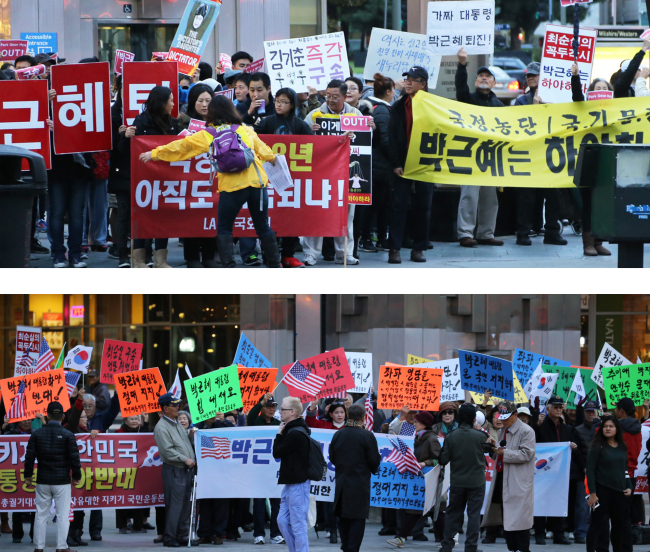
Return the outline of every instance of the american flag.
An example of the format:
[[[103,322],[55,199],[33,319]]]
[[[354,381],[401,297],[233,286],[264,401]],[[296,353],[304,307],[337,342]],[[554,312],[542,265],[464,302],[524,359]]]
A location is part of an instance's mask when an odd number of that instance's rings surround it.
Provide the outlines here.
[[[328,396],[323,398],[333,398],[346,399],[347,397],[347,393],[345,390]]]
[[[393,463],[397,468],[400,474],[404,473],[406,471],[414,475],[418,475],[421,471],[419,463],[410,448],[398,437],[397,439],[397,443],[391,440],[394,448],[390,455],[384,461]]]
[[[311,396],[316,396],[320,391],[326,382],[325,378],[319,376],[310,372],[298,361],[296,361],[284,377],[283,379],[286,385],[290,385],[295,388],[306,393]]]
[[[226,459],[230,458],[230,442],[228,438],[212,437],[201,435],[201,458],[205,458],[209,457],[217,459]]]
[[[19,362],[19,366],[26,368],[30,367],[32,363],[29,357],[32,348],[32,344],[31,341],[28,347],[24,352]]]
[[[65,377],[68,395],[71,396],[76,386],[81,375],[79,372],[65,371]]]
[[[372,404],[371,390],[369,390],[366,399],[365,403],[364,426],[368,431],[373,431],[374,421],[373,407]]]
[[[11,407],[6,416],[10,420],[24,418],[26,414],[25,403],[25,385],[26,387],[25,377],[21,382],[17,393],[14,399]]]
[[[46,341],[44,335],[42,338],[39,356],[36,362],[36,368],[34,372],[37,373],[49,370],[52,362],[56,360]]]
[[[403,422],[402,427],[401,425],[400,435],[409,436],[413,436],[415,433],[415,426],[407,422]]]

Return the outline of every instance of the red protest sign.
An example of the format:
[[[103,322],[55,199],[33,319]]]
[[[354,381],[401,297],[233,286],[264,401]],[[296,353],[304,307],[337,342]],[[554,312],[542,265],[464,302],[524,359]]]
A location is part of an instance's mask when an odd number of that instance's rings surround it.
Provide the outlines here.
[[[363,131],[367,132],[371,131],[370,121],[373,117],[368,117],[353,115],[343,115],[343,113],[340,117],[340,130],[344,132],[347,131]]]
[[[105,339],[103,349],[101,363],[101,370],[100,383],[114,384],[114,375],[138,370],[142,353],[143,345],[141,344],[109,339]]]
[[[26,80],[33,79],[34,77],[42,75],[46,73],[46,67],[41,64],[30,67],[28,67],[15,71],[17,80]]]
[[[50,130],[46,123],[49,116],[48,103],[48,91],[47,80],[30,80],[28,81],[0,81],[0,96],[2,100],[2,109],[0,109],[0,143],[22,147],[38,153],[44,157],[46,168],[51,170]]]
[[[70,407],[66,383],[63,369],[58,369],[0,380],[0,390],[6,411],[9,412],[14,398],[23,379],[25,379],[25,416],[10,419],[11,422],[34,418],[37,414],[46,414],[48,405],[54,401],[58,401],[66,412]]]
[[[253,73],[258,72],[263,70],[264,63],[265,61],[263,57],[262,59],[255,61],[246,67],[243,71],[245,73]]]
[[[164,62],[167,61],[169,53],[167,52],[153,52],[152,55],[152,61],[160,62]]]
[[[164,86],[172,90],[174,105],[172,116],[178,118],[179,100],[178,87],[176,83],[178,72],[177,64],[173,62],[160,63],[152,62],[133,62],[124,64],[123,71],[123,119],[125,125],[132,125],[135,118],[141,111],[141,107],[146,101],[151,90],[156,86]]]
[[[3,62],[10,61],[15,61],[19,57],[25,55],[27,51],[28,43],[26,40],[0,40],[0,58]]]
[[[105,151],[112,150],[112,131],[110,109],[110,78],[108,62],[62,65],[54,65],[51,70],[52,88],[58,92],[53,102],[54,142],[55,154],[62,154]]]
[[[613,91],[607,90],[603,90],[599,91],[591,91],[587,92],[587,100],[591,101],[592,100],[602,100],[613,99]]]
[[[559,0],[561,1],[561,5],[562,7],[566,7],[577,4],[591,3],[594,0]]]
[[[325,383],[323,387],[316,397],[310,395],[306,392],[287,385],[290,396],[299,398],[303,403],[308,402],[317,398],[329,397],[340,393],[344,393],[349,389],[355,386],[354,378],[352,374],[343,348],[339,348],[334,350],[311,357],[299,361],[306,369],[320,377],[325,378]],[[289,364],[282,367],[284,376],[294,364]]]
[[[269,217],[271,226],[278,236],[344,236],[347,231],[348,206],[347,199],[350,151],[349,141],[336,136],[293,136],[269,135],[260,137],[278,153],[285,154],[295,185],[281,193],[269,188]],[[131,139],[132,235],[139,238],[184,236],[191,237],[214,237],[216,229],[218,197],[216,181],[212,188],[209,183],[210,163],[206,153],[183,163],[152,162],[145,164],[139,161],[139,154],[175,140],[173,136],[141,136]],[[256,236],[249,212],[243,209],[235,220],[234,236]]]
[[[158,368],[151,368],[124,374],[115,374],[114,379],[116,391],[120,404],[121,412],[123,417],[131,416],[144,413],[156,412],[160,411],[160,406],[158,402],[158,398],[167,392]]]
[[[114,74],[119,75],[123,74],[123,69],[124,63],[133,62],[135,58],[135,54],[130,52],[118,49],[116,51],[116,55],[114,65]]]
[[[259,401],[262,396],[267,393],[273,393],[276,385],[277,368],[249,368],[238,365],[238,374],[241,393],[244,412],[249,412]]]
[[[225,96],[231,100],[231,101],[234,100],[234,90],[232,89],[228,89],[226,90],[218,91],[213,95],[218,96]]]

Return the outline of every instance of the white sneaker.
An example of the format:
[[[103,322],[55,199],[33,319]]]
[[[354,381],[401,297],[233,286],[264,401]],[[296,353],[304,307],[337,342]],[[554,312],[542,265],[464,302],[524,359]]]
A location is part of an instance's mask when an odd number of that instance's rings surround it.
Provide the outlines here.
[[[551,539],[553,538],[553,534],[552,531],[548,531],[546,534],[546,539]]]
[[[307,266],[315,266],[317,262],[315,257],[309,254],[304,254],[303,257],[303,263]]]
[[[263,536],[259,536],[254,538],[254,544],[258,545],[259,544],[265,544],[265,540]]]
[[[359,264],[359,260],[354,257],[355,256],[350,255],[348,256],[347,257],[347,264],[350,265],[357,265]],[[335,260],[336,265],[337,264],[344,264],[342,256],[341,258],[337,257]]]
[[[286,544],[286,542],[283,536],[279,535],[271,539],[271,542],[275,544]]]

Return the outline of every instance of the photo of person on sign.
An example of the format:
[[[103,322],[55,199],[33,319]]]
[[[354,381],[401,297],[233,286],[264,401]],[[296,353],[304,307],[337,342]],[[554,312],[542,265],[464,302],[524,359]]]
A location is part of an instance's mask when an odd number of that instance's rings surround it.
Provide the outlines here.
[[[188,51],[192,51],[192,40],[202,41],[204,36],[208,36],[210,31],[208,27],[210,20],[210,14],[213,7],[206,4],[198,0],[194,0],[195,7],[193,9],[194,17],[188,17],[185,27],[180,38],[180,44],[175,45]],[[197,52],[201,48],[196,44]]]

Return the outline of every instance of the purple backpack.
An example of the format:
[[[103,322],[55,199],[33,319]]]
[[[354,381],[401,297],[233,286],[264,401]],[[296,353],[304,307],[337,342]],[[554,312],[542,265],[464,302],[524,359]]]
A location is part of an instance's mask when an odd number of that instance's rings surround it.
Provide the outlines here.
[[[226,129],[219,131],[212,127],[207,127],[204,129],[214,137],[213,143],[210,148],[210,160],[212,165],[216,172],[225,173],[238,173],[244,171],[253,163],[255,156],[254,151],[247,146],[243,141],[240,135],[236,132],[240,125],[233,125]]]

